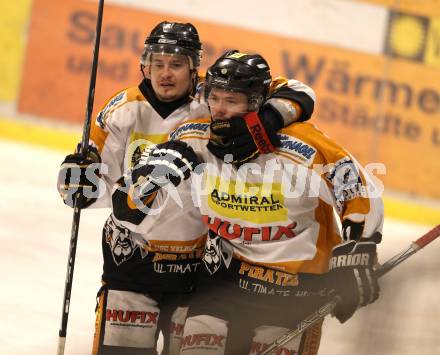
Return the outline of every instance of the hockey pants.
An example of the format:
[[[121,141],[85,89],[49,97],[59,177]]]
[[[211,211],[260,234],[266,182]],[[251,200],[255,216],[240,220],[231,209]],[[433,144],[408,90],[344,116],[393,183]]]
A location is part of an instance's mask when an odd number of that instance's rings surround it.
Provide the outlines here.
[[[187,307],[179,307],[179,294],[164,294],[152,296],[145,294],[129,291],[108,289],[104,286],[99,293],[99,299],[96,314],[94,341],[92,355],[154,355],[158,354],[156,349],[159,332],[162,331],[164,339],[164,348],[161,355],[174,355],[178,354],[187,311]]]

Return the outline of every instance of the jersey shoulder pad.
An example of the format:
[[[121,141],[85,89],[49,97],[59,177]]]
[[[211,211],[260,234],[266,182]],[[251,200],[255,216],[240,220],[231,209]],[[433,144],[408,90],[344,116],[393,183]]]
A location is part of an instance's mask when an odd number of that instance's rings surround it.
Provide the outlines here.
[[[300,160],[306,163],[333,163],[337,157],[345,154],[343,148],[341,147],[329,137],[318,129],[315,125],[309,123],[299,122],[298,123],[294,123],[283,129],[279,133],[281,141],[280,151],[294,155],[298,155],[304,157]]]
[[[131,87],[122,90],[118,92],[109,99],[98,114],[96,119],[96,123],[103,129],[104,129],[106,125],[106,121],[109,115],[117,109],[127,103],[127,102],[145,100],[138,87]]]
[[[189,120],[177,126],[169,135],[169,140],[173,140],[193,138],[198,139],[196,138],[204,139],[209,138],[209,130],[211,119],[209,118],[200,118],[202,119]]]

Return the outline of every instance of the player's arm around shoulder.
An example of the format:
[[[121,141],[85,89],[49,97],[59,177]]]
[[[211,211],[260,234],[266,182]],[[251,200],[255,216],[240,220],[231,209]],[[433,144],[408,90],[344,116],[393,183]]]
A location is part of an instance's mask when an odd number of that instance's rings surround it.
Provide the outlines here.
[[[278,77],[271,82],[266,100],[262,105],[254,119],[244,120],[249,131],[253,136],[253,132],[262,132],[258,136],[268,137],[263,140],[259,140],[258,137],[252,137],[257,144],[258,150],[261,153],[273,152],[275,148],[280,147],[281,143],[277,135],[284,128],[298,122],[305,122],[311,118],[314,108],[316,97],[314,91],[308,86],[297,80]],[[269,150],[264,148],[269,146]]]
[[[263,112],[268,109],[275,113],[279,121],[281,118],[281,127],[286,127],[295,122],[303,122],[309,120],[313,113],[315,105],[316,97],[314,90],[305,84],[295,79],[289,79],[282,77],[276,77],[272,82],[269,91],[269,95],[267,100],[263,106],[262,111]]]

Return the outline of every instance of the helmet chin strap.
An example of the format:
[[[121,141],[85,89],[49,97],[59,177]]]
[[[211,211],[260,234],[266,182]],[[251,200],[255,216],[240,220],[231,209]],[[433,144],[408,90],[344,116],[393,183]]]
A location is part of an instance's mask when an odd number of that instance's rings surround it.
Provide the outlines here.
[[[144,71],[145,65],[141,64],[140,66],[140,70],[144,79],[146,80],[147,78]]]
[[[199,79],[198,72],[196,68],[192,68],[194,69],[190,69],[191,80],[192,86],[189,91],[189,95],[193,100],[196,93],[197,85]]]

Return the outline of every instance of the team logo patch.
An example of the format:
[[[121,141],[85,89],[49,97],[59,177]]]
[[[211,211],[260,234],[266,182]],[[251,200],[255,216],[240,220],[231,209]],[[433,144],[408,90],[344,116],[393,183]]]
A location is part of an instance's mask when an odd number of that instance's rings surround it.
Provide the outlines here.
[[[141,155],[146,148],[154,144],[164,143],[167,139],[167,133],[163,134],[159,133],[153,134],[155,133],[146,134],[139,132],[133,132],[129,139],[129,144],[126,150],[126,155],[125,159],[129,164],[130,168],[131,167],[135,166]]]
[[[333,167],[327,175],[328,180],[332,183],[336,200],[336,204],[339,211],[343,208],[344,202],[359,197],[367,197],[366,187],[364,186],[359,172],[353,161],[348,157],[344,157],[335,163]]]
[[[104,228],[105,239],[111,250],[114,262],[118,266],[132,257],[135,251],[138,246],[132,238],[131,233],[128,229],[118,225],[114,222],[111,215],[106,222]]]
[[[280,151],[287,153],[305,164],[310,165],[313,161],[317,151],[314,147],[298,139],[288,135],[284,134],[279,134],[278,136],[281,142],[281,146],[279,148]]]
[[[197,136],[204,136],[207,131],[208,131],[210,124],[206,123],[189,122],[180,126],[174,131],[170,134],[170,140],[174,140],[182,138],[182,136],[186,135]]]
[[[227,248],[222,248],[222,238],[211,231],[209,231],[205,246],[203,261],[207,270],[210,274],[214,274],[221,266],[223,260],[226,267],[229,267],[232,257],[232,251]]]

